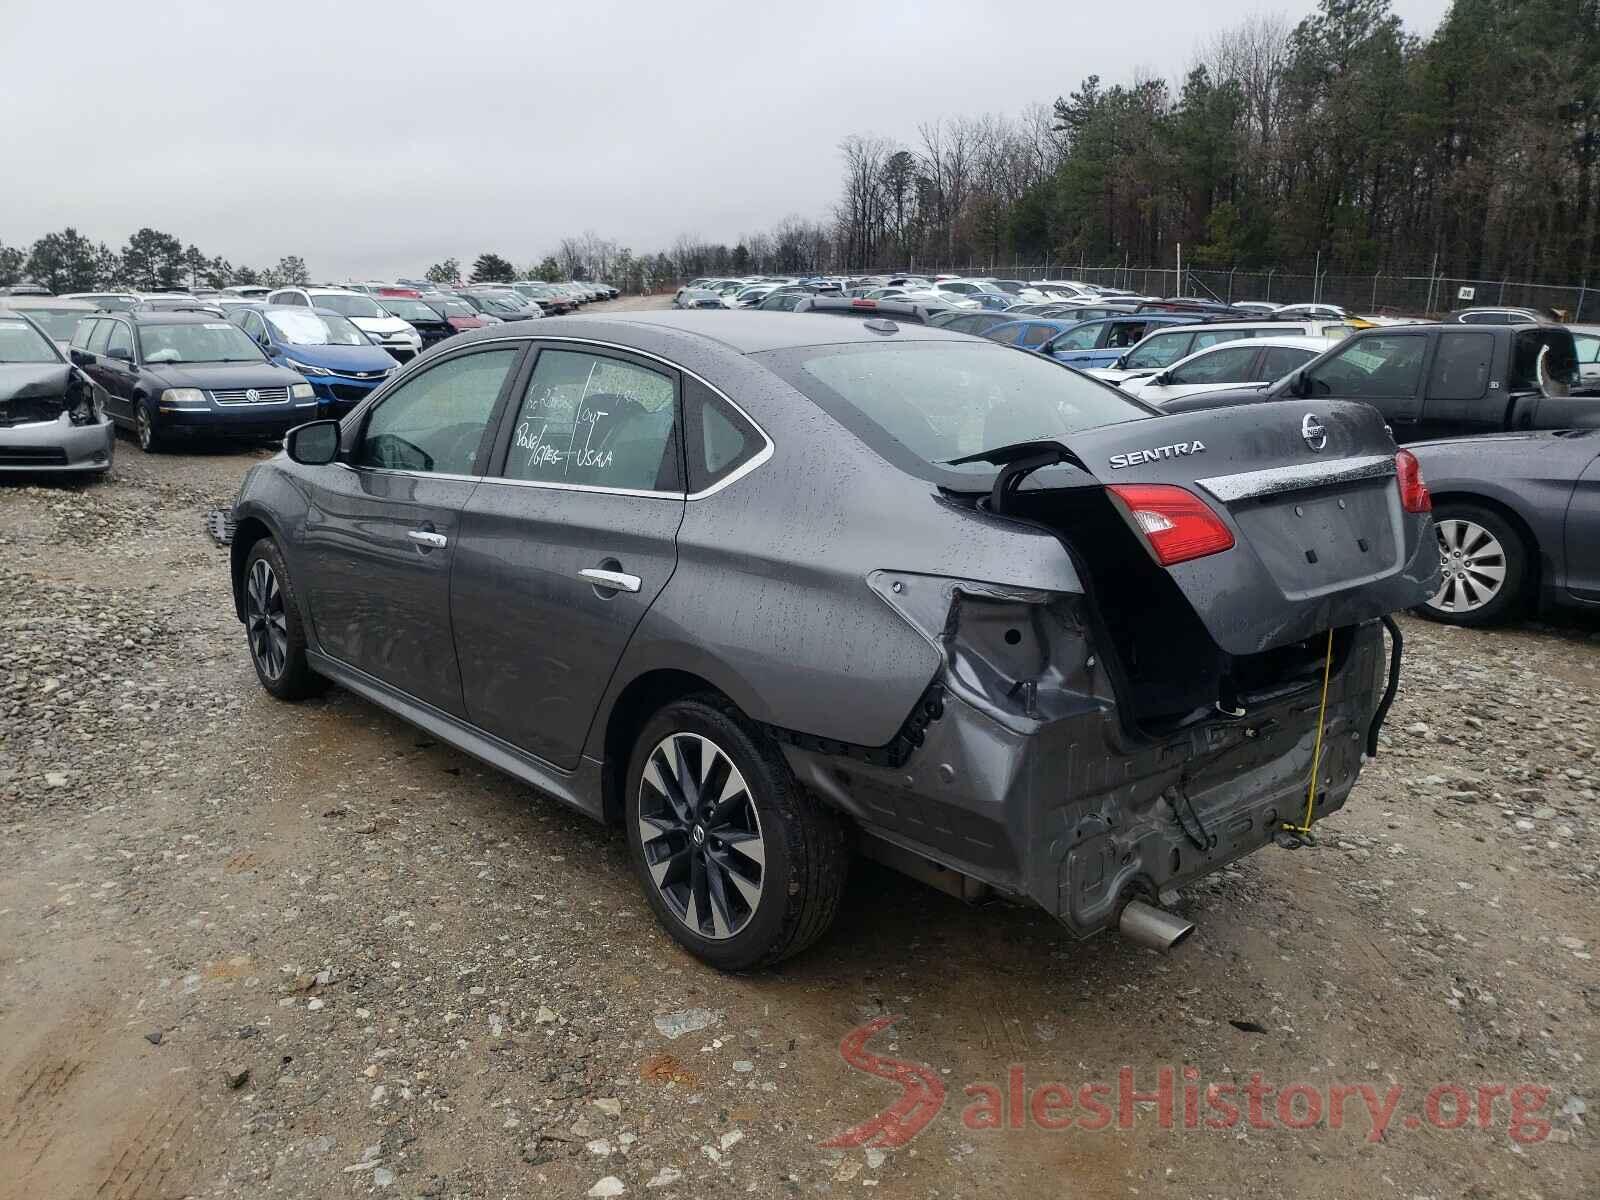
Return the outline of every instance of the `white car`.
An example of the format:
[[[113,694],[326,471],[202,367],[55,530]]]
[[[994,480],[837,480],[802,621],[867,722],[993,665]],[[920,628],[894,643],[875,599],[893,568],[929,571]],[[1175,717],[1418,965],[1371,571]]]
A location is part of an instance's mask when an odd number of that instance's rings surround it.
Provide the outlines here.
[[[1255,386],[1265,388],[1328,350],[1334,343],[1326,338],[1301,336],[1235,339],[1205,348],[1152,375],[1126,380],[1119,385],[1123,391],[1157,407],[1177,398],[1205,392]]]
[[[326,309],[344,316],[402,363],[421,352],[422,340],[416,329],[407,322],[388,313],[371,296],[350,289],[307,286],[284,288],[273,291],[266,298],[267,304]]]
[[[1320,303],[1299,303],[1281,306],[1274,311],[1285,318],[1308,319],[1328,319],[1341,320],[1347,318],[1350,314],[1340,306]]]
[[[1334,345],[1354,331],[1354,327],[1343,322],[1318,320],[1264,320],[1254,321],[1211,322],[1159,327],[1134,345],[1112,367],[1087,369],[1086,373],[1115,384],[1152,375],[1203,349],[1226,342],[1242,339],[1285,338],[1321,338],[1325,348]]]
[[[1568,325],[1574,337],[1582,385],[1586,388],[1600,386],[1600,325]]]

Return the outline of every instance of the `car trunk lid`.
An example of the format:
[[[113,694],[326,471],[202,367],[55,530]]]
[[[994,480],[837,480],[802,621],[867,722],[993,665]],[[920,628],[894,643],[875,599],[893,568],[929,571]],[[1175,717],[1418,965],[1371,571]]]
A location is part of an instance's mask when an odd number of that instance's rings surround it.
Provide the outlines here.
[[[1359,404],[1323,401],[1267,403],[1226,410],[1155,417],[1076,432],[1057,442],[1029,443],[972,456],[1004,466],[989,503],[996,510],[1048,524],[1096,571],[1106,572],[1105,560],[1131,551],[1105,510],[1114,507],[1124,533],[1131,533],[1148,552],[1152,544],[1146,528],[1136,507],[1151,486],[1179,488],[1200,500],[1230,533],[1233,545],[1182,561],[1154,564],[1176,589],[1217,647],[1230,656],[1251,655],[1296,643],[1331,628],[1351,625],[1419,604],[1430,594],[1438,556],[1425,513],[1405,512],[1397,484],[1394,442],[1377,411]],[[1021,479],[1061,460],[1079,466],[1102,487],[1093,489],[1074,471],[1076,486],[1051,487],[1051,472]],[[1125,579],[1115,603],[1140,605],[1145,599]],[[1120,491],[1133,499],[1104,504]]]

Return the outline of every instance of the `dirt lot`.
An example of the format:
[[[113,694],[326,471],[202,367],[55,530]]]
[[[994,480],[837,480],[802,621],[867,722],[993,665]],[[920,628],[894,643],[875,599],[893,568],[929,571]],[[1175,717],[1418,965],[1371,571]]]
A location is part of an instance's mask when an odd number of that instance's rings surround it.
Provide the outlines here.
[[[623,839],[439,745],[349,693],[285,707],[257,688],[228,596],[226,559],[200,522],[265,450],[145,457],[124,439],[112,478],[86,486],[0,487],[0,1197],[683,1196],[1218,1196],[1575,1197],[1600,1195],[1600,1166],[1585,1121],[1600,1095],[1597,669],[1600,639],[1592,622],[1472,634],[1408,620],[1409,668],[1381,755],[1315,849],[1265,851],[1182,898],[1200,931],[1167,959],[1108,936],[1078,945],[1039,913],[968,907],[873,867],[854,874],[846,917],[819,947],[770,974],[731,979],[699,966],[656,927],[628,872]],[[900,1098],[893,1059],[926,1065],[921,1132],[898,1146],[893,1124],[870,1145],[823,1145]],[[1121,1068],[1139,1092],[1157,1092],[1162,1066],[1174,1070],[1171,1122],[1150,1102],[1118,1111]],[[878,1017],[898,1018],[865,1046],[890,1062],[841,1057],[841,1038]],[[1259,1074],[1261,1090],[1299,1086],[1282,1121],[1275,1090],[1251,1123],[1245,1088]],[[1437,1084],[1466,1087],[1466,1126],[1449,1130],[1458,1096],[1426,1101]],[[1110,1128],[1041,1128],[1062,1113],[1092,1125],[1097,1098]],[[1245,1114],[1231,1124],[1201,1088],[1222,1087]],[[1394,1109],[1381,1135],[1356,1088]],[[1329,1128],[1336,1088],[1349,1088],[1341,1128]]]

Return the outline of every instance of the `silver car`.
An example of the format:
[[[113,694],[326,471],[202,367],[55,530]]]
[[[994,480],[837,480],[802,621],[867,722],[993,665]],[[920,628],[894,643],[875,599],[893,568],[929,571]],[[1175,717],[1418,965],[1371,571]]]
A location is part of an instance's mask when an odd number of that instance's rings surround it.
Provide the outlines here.
[[[1385,615],[1431,596],[1438,568],[1424,485],[1375,412],[1364,405],[1300,401],[1170,418],[1049,359],[957,333],[875,319],[750,312],[644,313],[485,329],[451,338],[402,371],[340,422],[318,421],[291,431],[284,455],[249,471],[234,506],[233,593],[260,684],[289,701],[335,682],[588,815],[622,826],[643,892],[662,923],[689,951],[726,970],[770,964],[820,938],[839,911],[850,856],[859,852],[968,898],[988,894],[1039,904],[1080,937],[1113,926],[1154,945],[1180,939],[1186,924],[1156,905],[1175,889],[1273,841],[1294,842],[1346,801],[1398,677],[1398,638],[1385,654]]]
[[[0,307],[0,472],[57,473],[103,473],[112,466],[116,431],[97,403],[91,382],[32,318],[22,311]]]

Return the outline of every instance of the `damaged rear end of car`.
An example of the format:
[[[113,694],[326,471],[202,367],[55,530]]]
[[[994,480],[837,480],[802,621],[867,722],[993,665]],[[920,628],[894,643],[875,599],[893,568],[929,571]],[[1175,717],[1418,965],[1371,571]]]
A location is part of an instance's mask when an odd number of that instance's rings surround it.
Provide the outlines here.
[[[991,894],[1037,903],[1080,937],[1117,925],[1144,945],[1171,945],[1189,928],[1155,908],[1182,886],[1274,841],[1295,846],[1348,799],[1398,681],[1400,636],[1388,615],[1425,599],[1438,570],[1425,490],[1409,453],[1397,450],[1379,415],[1363,405],[1273,404],[1185,416],[1145,416],[1076,430],[1047,411],[1022,422],[989,419],[984,429],[1030,433],[1061,425],[1057,437],[1024,436],[938,465],[988,471],[979,487],[945,481],[937,501],[1052,535],[1054,552],[1069,557],[1079,586],[1048,590],[883,565],[865,583],[936,651],[938,670],[893,742],[865,751],[789,736],[786,753],[802,782],[856,819],[866,854],[968,900]]]

